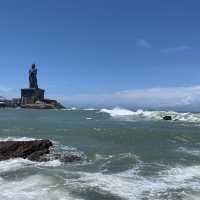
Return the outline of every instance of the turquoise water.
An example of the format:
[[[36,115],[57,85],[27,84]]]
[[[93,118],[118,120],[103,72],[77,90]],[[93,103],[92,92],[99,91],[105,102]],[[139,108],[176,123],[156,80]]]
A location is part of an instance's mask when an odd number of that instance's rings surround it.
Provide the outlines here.
[[[0,199],[11,200],[48,200],[127,200],[163,200],[200,199],[200,114],[184,113],[147,112],[140,110],[136,112],[118,108],[111,110],[106,109],[98,110],[93,109],[87,110],[83,109],[55,110],[36,110],[10,109],[0,110],[0,140],[28,140],[36,138],[49,138],[55,143],[56,147],[68,151],[78,152],[84,154],[84,160],[80,162],[71,164],[64,164],[57,160],[53,160],[46,163],[39,163],[21,159],[17,159],[0,162]],[[163,121],[162,116],[168,114],[173,115],[173,121]]]

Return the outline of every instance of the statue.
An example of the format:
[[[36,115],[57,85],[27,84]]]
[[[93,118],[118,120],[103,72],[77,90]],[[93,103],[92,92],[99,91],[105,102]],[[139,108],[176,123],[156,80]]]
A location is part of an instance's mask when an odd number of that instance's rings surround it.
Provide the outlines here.
[[[38,89],[37,76],[37,69],[35,64],[32,64],[32,66],[30,70],[29,71],[29,88],[31,88]]]

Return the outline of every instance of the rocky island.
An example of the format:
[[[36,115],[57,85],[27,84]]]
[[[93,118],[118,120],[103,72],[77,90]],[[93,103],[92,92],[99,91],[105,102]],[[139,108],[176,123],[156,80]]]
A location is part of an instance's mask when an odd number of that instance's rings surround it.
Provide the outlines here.
[[[15,98],[11,100],[3,99],[5,98],[0,98],[0,107],[18,107],[32,109],[61,109],[65,108],[63,105],[55,100],[51,99],[45,98],[45,90],[38,87],[37,74],[37,69],[35,64],[32,64],[31,68],[29,71],[29,88],[25,88],[21,89],[21,98]]]

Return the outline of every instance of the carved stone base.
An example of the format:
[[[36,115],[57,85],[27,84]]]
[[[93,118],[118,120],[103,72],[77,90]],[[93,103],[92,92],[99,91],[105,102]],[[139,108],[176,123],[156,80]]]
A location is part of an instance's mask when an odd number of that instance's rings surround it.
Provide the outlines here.
[[[37,101],[43,101],[44,99],[44,94],[45,90],[38,88],[39,89],[31,88],[24,88],[26,89],[21,89],[21,103],[22,105],[29,104],[33,104]]]

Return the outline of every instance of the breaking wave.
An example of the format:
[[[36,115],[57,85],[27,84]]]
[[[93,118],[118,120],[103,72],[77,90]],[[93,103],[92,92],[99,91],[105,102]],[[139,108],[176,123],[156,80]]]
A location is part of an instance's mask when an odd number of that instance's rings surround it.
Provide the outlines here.
[[[66,179],[66,184],[70,189],[78,191],[89,190],[93,190],[101,194],[106,194],[124,199],[131,200],[139,200],[145,199],[154,200],[167,199],[171,200],[176,199],[187,199],[195,194],[189,194],[183,191],[189,189],[193,191],[197,191],[200,190],[200,182],[196,179],[200,178],[200,166],[194,166],[192,167],[177,167],[166,170],[159,173],[157,177],[151,178],[146,178],[139,175],[134,169],[125,171],[121,173],[108,175],[109,174],[97,173],[92,173],[78,172],[75,177],[71,179]],[[77,179],[77,174],[79,176]]]
[[[72,107],[70,108],[65,108],[60,110],[67,111],[74,111],[78,109],[76,107]]]
[[[8,137],[4,138],[0,138],[0,141],[30,141],[37,140],[35,139],[37,138],[23,137]],[[38,140],[40,140],[40,139],[36,139]]]
[[[100,112],[106,113],[110,115],[111,117],[118,118],[131,121],[144,119],[145,120],[162,120],[164,116],[171,116],[173,121],[193,122],[200,122],[200,113],[193,113],[187,112],[189,113],[183,113],[171,111],[145,111],[140,109],[136,111],[134,111],[122,108],[116,107],[112,109],[101,109]]]
[[[63,174],[58,176],[54,175],[53,171],[44,174],[40,173],[27,176],[22,175],[22,177],[17,179],[13,177],[12,181],[3,176],[0,179],[0,199],[13,200],[32,200],[36,199],[41,200],[47,199],[52,200],[56,199],[63,200],[84,200],[78,196],[80,196],[87,193],[87,191],[92,191],[97,194],[106,199],[113,197],[117,199],[136,200],[140,200],[144,199],[155,200],[167,199],[171,200],[176,199],[198,199],[198,192],[200,189],[200,184],[199,180],[200,176],[200,166],[182,167],[179,166],[158,172],[156,176],[152,177],[144,177],[140,175],[140,168],[135,168],[122,172],[114,174],[106,174],[99,172],[89,173],[89,172],[65,170],[61,171]],[[26,170],[30,167],[39,167],[33,162],[22,159],[13,159],[15,160],[4,161],[0,162],[0,175],[10,172],[16,171],[25,168]],[[48,167],[56,167],[50,164]],[[41,166],[45,167],[48,165],[41,165]],[[58,170],[55,168],[51,169],[54,170]],[[71,194],[78,194],[75,196]]]
[[[132,153],[124,153],[122,154],[103,156],[98,154],[94,160],[94,165],[97,162],[102,160],[104,164],[100,166],[100,171],[96,172],[86,172],[77,167],[75,171],[73,167],[66,169],[59,160],[54,160],[47,162],[34,162],[20,158],[3,161],[0,162],[0,199],[13,200],[35,200],[33,199],[43,200],[47,199],[52,200],[56,199],[61,200],[83,200],[87,192],[92,192],[102,199],[115,199],[138,200],[146,199],[153,200],[157,200],[170,199],[168,200],[181,199],[186,200],[199,198],[198,190],[200,192],[200,166],[177,166],[169,168],[169,166],[165,166],[165,170],[158,171],[154,176],[143,176],[141,172],[142,172],[145,163],[140,161],[138,156]],[[110,162],[114,163],[116,167],[118,163],[124,161],[125,163],[128,159],[133,164],[131,168],[121,171],[115,170],[114,172],[108,169],[112,167]],[[1,140],[23,140],[34,139],[32,138],[25,138],[6,138]],[[60,148],[72,151],[76,151],[75,147],[61,146]],[[32,169],[37,169],[37,173],[34,172],[29,174]],[[12,175],[14,174],[21,174],[19,178]],[[180,151],[186,151],[185,149],[181,148]],[[47,167],[49,170],[45,171]],[[13,176],[10,180],[9,177]]]
[[[47,167],[57,167],[62,165],[62,164],[59,160],[55,160],[44,162],[34,162],[26,159],[20,158],[16,158],[14,159],[7,160],[3,161],[0,161],[0,174],[3,173],[12,171],[16,171],[23,168],[32,167],[42,166]]]
[[[49,175],[37,174],[36,174],[24,178],[20,180],[12,180],[14,181],[3,180],[2,184],[0,184],[0,199],[13,200],[46,200],[44,199],[53,200],[82,200],[78,198],[75,198],[69,194],[69,192],[65,190],[61,187],[63,185],[56,178]]]
[[[129,110],[122,108],[116,107],[113,109],[108,109],[104,108],[100,110],[100,112],[104,112],[109,114],[113,117],[120,116],[125,116],[134,115],[135,112],[130,110]]]
[[[82,110],[89,111],[94,111],[98,109],[94,108],[85,108]]]

